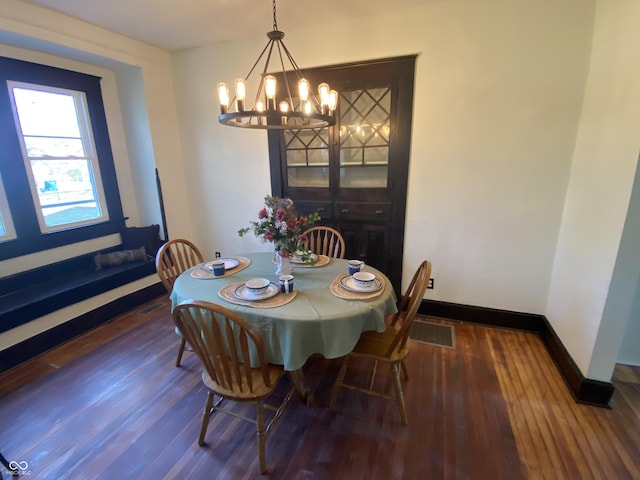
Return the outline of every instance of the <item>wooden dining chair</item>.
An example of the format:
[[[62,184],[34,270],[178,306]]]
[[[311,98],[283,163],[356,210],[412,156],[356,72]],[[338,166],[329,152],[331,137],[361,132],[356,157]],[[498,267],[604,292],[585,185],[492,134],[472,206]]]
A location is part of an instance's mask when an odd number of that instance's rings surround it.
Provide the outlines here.
[[[265,451],[266,438],[272,430],[292,396],[295,388],[291,388],[277,408],[264,402],[273,393],[284,372],[283,366],[270,365],[266,362],[263,340],[255,329],[238,314],[224,307],[209,302],[192,300],[181,303],[175,307],[172,314],[175,323],[205,366],[202,378],[208,392],[198,443],[203,446],[210,417],[217,410],[256,424],[259,465],[261,474],[266,472]],[[221,406],[223,399],[254,403],[256,408],[255,418],[249,418]],[[265,408],[274,412],[269,421],[265,425]],[[249,355],[254,352],[253,359]]]
[[[412,294],[422,273],[422,263],[421,266],[415,271],[412,279],[397,305],[397,311],[396,313],[385,316],[385,323],[387,327],[400,328],[406,317],[409,307]],[[401,363],[401,365],[405,380],[409,379],[408,371],[404,358]]]
[[[424,260],[418,268],[404,298],[408,298],[404,314],[400,309],[398,316],[384,332],[367,331],[362,333],[359,340],[351,353],[344,357],[335,383],[331,392],[330,406],[334,406],[340,389],[343,387],[354,390],[396,401],[399,408],[402,424],[407,425],[407,416],[400,375],[401,365],[409,353],[408,340],[412,324],[425,292],[431,272],[431,262]],[[353,358],[363,358],[373,362],[370,375],[368,389],[344,382],[348,364]],[[378,363],[385,363],[390,365],[393,377],[394,395],[373,390],[374,382]],[[401,316],[402,321],[398,321]]]
[[[199,249],[191,241],[184,239],[175,239],[167,242],[158,250],[155,261],[157,273],[161,281],[170,295],[175,281],[179,275],[188,269],[198,264],[203,262],[203,257]],[[176,332],[181,338],[180,344],[175,365],[179,367],[181,363],[182,356],[185,350],[189,350],[186,344],[186,340],[181,334],[178,328]]]
[[[317,255],[324,255],[335,258],[344,258],[345,252],[345,243],[343,237],[336,229],[326,226],[315,226],[305,231],[303,234],[307,239],[309,249]]]

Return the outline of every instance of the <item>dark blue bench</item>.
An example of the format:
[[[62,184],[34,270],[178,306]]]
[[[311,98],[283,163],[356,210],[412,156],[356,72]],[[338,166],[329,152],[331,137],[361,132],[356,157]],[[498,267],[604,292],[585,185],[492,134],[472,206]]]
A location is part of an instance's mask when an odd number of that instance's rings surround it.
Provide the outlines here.
[[[43,316],[156,273],[154,257],[157,250],[163,242],[159,236],[159,224],[142,227],[125,227],[120,230],[122,244],[97,252],[93,252],[0,278],[0,333],[27,323]],[[157,283],[127,294],[42,332],[0,351],[0,372],[7,370],[112,319],[125,312],[166,293],[158,278]],[[123,250],[129,251],[130,255],[124,255]]]
[[[0,333],[8,330],[65,307],[155,273],[155,264],[151,256],[146,260],[96,270],[94,264],[94,256],[99,252],[95,252],[5,277],[0,278]],[[118,250],[117,246],[101,253]]]

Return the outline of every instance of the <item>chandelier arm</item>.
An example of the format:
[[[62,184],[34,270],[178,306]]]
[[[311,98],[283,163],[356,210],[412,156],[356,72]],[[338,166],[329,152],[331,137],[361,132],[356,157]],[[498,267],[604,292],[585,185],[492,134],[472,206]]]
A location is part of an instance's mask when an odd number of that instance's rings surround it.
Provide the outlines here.
[[[290,62],[299,80],[304,78],[300,69],[292,55],[284,43],[285,42],[281,42],[286,55]],[[310,96],[313,100],[317,108],[321,107],[320,106],[320,102],[313,90],[310,90]],[[283,70],[284,72],[284,67]]]
[[[264,66],[261,76],[263,80],[267,72],[273,48],[274,40],[270,39],[261,54],[258,60],[254,66],[254,69],[266,51],[269,50]],[[256,105],[264,88],[263,81],[260,81],[259,84],[254,102],[254,106]]]
[[[274,47],[275,40],[270,40],[270,46],[266,61],[263,69],[262,76],[264,77],[267,73],[270,62],[271,57],[273,50],[273,45]]]
[[[290,105],[291,110],[294,110],[294,106],[287,74],[286,71],[282,55],[281,44],[284,49],[286,53],[286,48],[280,39],[278,42],[278,54],[280,62],[282,69],[283,79],[285,84]]]
[[[262,58],[269,47],[273,42],[273,40],[269,40],[263,49],[256,61],[251,68],[249,72],[245,78],[248,81],[249,78],[252,73]]]
[[[258,58],[245,77],[243,78],[247,81],[262,57],[269,46],[273,42],[270,40],[265,46]],[[260,83],[254,104],[254,106],[259,97],[262,90],[262,84]],[[234,94],[229,103],[231,105],[236,101],[237,94],[234,90]]]
[[[302,78],[302,74],[300,69],[292,55],[286,46],[283,41],[281,43],[286,55],[290,62],[292,66],[301,79]]]

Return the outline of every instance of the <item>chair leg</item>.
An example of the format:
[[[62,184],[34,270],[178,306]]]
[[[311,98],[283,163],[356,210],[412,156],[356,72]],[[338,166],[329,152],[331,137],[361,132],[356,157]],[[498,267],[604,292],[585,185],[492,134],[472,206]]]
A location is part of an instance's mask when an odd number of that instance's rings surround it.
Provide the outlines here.
[[[266,472],[265,449],[265,437],[264,414],[264,407],[262,401],[258,401],[257,404],[257,415],[256,419],[257,435],[257,441],[259,464],[261,474],[264,474]]]
[[[214,396],[213,392],[209,391],[208,394],[202,421],[200,433],[198,443],[200,446],[204,445],[206,433],[209,421],[212,411]]]
[[[374,360],[370,374],[369,386],[368,388],[369,390],[373,390],[377,368],[378,363],[377,360]]]
[[[342,386],[343,382],[346,372],[349,359],[348,354],[343,360],[337,377],[333,387],[329,405],[332,407],[334,406],[341,386]]]
[[[18,476],[20,472],[16,469],[11,467],[9,461],[0,452],[0,463],[14,476]],[[0,472],[0,480],[2,479],[2,475]]]
[[[394,381],[395,395],[396,399],[400,412],[400,414],[403,425],[408,425],[407,416],[401,382],[400,375],[400,368],[397,362],[392,365],[393,381]]]
[[[175,366],[178,367],[180,366],[183,353],[185,349],[186,343],[186,339],[182,336],[178,352],[176,361]]]
[[[402,360],[401,363],[402,370],[404,375],[405,381],[408,381],[409,379],[408,370],[406,364],[404,360]]]

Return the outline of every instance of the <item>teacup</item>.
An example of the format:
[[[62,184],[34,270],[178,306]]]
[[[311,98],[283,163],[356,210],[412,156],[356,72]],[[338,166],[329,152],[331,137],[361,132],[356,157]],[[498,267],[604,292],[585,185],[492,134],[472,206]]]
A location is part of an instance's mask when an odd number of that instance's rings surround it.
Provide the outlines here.
[[[348,271],[349,275],[352,275],[357,272],[361,271],[364,267],[364,262],[360,260],[349,260],[348,263]]]
[[[375,275],[369,272],[355,272],[352,276],[355,281],[356,286],[365,289],[370,288],[374,285]]]
[[[225,265],[224,261],[218,260],[214,260],[211,264],[211,268],[213,273],[215,277],[223,276],[225,273]]]
[[[294,291],[294,276],[292,275],[281,275],[279,278],[280,287],[280,291],[283,293],[290,293]]]
[[[257,296],[262,294],[266,292],[270,283],[269,279],[263,278],[255,278],[245,282],[245,286],[250,295]]]

